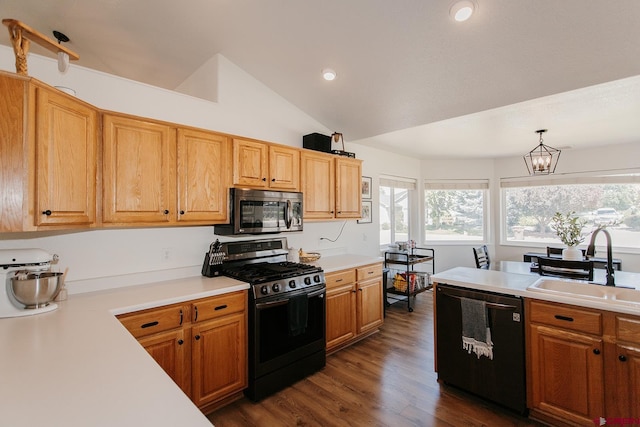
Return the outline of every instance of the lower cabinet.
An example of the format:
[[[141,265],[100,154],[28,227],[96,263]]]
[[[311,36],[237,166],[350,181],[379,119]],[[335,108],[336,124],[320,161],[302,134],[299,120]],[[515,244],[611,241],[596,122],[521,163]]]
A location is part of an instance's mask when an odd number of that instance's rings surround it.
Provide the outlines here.
[[[117,316],[120,321],[163,369],[203,412],[213,409],[224,401],[238,396],[247,386],[248,381],[247,368],[247,291],[240,291],[231,293]]]
[[[561,304],[527,300],[528,334],[528,403],[532,417],[558,425],[590,425],[601,418],[636,418],[640,416],[640,317]]]
[[[382,285],[382,264],[377,263],[353,269],[343,270],[325,274],[327,286],[326,315],[326,343],[327,352],[331,352],[348,345],[375,332],[383,324]]]

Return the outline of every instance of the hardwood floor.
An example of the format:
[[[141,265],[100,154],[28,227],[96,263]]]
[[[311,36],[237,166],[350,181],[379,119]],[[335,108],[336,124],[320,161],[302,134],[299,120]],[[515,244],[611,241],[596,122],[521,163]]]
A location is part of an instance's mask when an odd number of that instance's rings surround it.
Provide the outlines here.
[[[539,426],[540,424],[499,407],[437,382],[434,370],[434,353],[432,295],[430,291],[417,296],[413,314],[406,311],[406,303],[398,303],[387,309],[387,316],[381,332],[327,357],[327,366],[321,371],[258,403],[243,398],[209,415],[209,419],[216,427],[235,426],[477,426]]]

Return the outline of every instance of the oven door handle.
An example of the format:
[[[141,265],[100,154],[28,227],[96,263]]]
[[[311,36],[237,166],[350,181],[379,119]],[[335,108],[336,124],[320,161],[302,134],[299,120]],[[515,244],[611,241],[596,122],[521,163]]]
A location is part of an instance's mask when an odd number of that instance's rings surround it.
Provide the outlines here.
[[[258,309],[268,308],[271,307],[275,307],[288,304],[289,299],[284,299],[263,303],[256,303],[255,306]],[[322,289],[317,291],[307,294],[308,298],[313,298],[317,296],[324,297],[325,289]]]

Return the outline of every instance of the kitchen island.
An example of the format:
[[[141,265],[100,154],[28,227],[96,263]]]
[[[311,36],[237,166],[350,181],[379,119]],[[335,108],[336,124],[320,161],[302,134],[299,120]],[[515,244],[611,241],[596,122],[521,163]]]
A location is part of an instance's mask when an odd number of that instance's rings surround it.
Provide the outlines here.
[[[440,380],[520,411],[525,408],[522,397],[514,404],[495,391],[503,391],[503,383],[521,385],[511,394],[521,395],[526,382],[526,405],[531,417],[555,425],[590,425],[595,420],[605,420],[607,424],[615,423],[615,417],[634,418],[640,417],[640,406],[637,396],[640,378],[636,367],[640,360],[640,274],[620,271],[616,272],[616,287],[542,276],[530,271],[529,263],[500,262],[500,271],[458,267],[435,275],[436,370]],[[469,303],[479,307],[473,325],[486,321],[486,333],[469,330]],[[505,373],[505,363],[517,358],[518,364]],[[604,271],[597,271],[596,282],[604,277]],[[467,352],[467,344],[476,354]],[[484,310],[477,305],[482,301]]]

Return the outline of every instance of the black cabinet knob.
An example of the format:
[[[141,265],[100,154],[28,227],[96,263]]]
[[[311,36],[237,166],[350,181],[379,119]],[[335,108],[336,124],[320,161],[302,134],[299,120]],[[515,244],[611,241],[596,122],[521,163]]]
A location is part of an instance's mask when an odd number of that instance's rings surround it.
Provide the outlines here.
[[[179,345],[183,345],[184,341],[181,339],[179,339],[178,342]]]
[[[185,214],[184,210],[180,210],[179,214],[180,212],[180,215],[184,215]]]
[[[165,209],[164,212],[165,216],[167,214],[169,214],[169,210]]]
[[[51,210],[46,210],[41,213],[43,214],[49,216],[53,213],[52,212]]]
[[[619,355],[618,359],[622,362],[625,362],[627,359],[625,355]]]
[[[195,338],[195,340],[199,340],[201,338],[200,335],[196,335]]]
[[[262,181],[266,181],[266,177],[264,177],[263,176]]]
[[[600,354],[600,350],[598,348],[594,348],[596,349],[593,349],[593,353],[596,355],[599,355]]]

